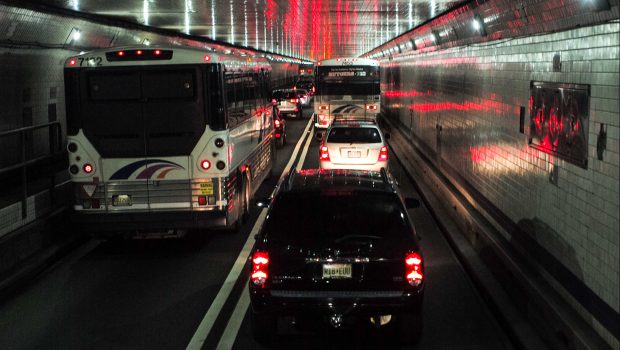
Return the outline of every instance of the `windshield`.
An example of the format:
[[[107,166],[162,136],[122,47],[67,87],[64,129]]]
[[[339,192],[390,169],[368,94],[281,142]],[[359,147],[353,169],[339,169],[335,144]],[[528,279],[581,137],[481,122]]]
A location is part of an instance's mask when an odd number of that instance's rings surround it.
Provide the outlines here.
[[[314,246],[333,242],[337,243],[345,241],[343,237],[353,235],[358,236],[375,236],[372,241],[400,241],[412,238],[412,231],[397,196],[392,193],[377,193],[376,192],[340,191],[322,191],[295,193],[283,193],[277,199],[269,215],[265,228],[269,240],[290,244]]]
[[[379,131],[375,128],[368,127],[364,128],[338,127],[335,127],[331,129],[331,130],[326,140],[327,143],[382,143],[381,137]]]

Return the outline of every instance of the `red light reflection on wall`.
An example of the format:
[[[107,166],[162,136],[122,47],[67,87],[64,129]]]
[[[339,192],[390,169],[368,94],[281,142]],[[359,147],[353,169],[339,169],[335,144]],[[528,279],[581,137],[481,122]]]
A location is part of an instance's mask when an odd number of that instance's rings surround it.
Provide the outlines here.
[[[429,112],[450,110],[465,111],[483,111],[494,110],[499,113],[509,107],[505,103],[490,100],[486,100],[482,103],[478,103],[467,101],[463,103],[445,102],[433,103],[411,104],[408,109],[421,112]]]
[[[430,96],[432,91],[428,90],[424,92],[425,91],[417,91],[415,90],[411,91],[407,91],[394,90],[390,91],[386,91],[384,94],[385,97],[398,97],[396,98],[403,97],[409,97],[426,96]]]

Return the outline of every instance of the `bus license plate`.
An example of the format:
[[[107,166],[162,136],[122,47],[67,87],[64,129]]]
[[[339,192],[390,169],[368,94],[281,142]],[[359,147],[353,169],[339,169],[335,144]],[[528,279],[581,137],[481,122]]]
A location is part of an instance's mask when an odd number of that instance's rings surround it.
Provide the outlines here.
[[[352,278],[352,264],[323,264],[323,278]]]
[[[361,152],[359,151],[348,151],[348,157],[351,158],[360,158],[361,156]]]
[[[115,195],[112,197],[113,201],[113,206],[130,206],[132,205],[131,196],[129,195]]]
[[[209,182],[210,183],[200,183],[200,191],[201,195],[213,195],[213,183]]]

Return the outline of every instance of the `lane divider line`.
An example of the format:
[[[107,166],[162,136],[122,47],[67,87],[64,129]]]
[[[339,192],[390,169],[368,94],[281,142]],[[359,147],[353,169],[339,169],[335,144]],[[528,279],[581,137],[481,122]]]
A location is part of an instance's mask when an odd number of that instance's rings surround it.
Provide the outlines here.
[[[247,310],[250,304],[249,291],[247,287],[247,283],[249,282],[249,278],[248,278],[242,293],[239,299],[231,316],[224,332],[215,350],[225,350],[232,349],[233,346]]]
[[[257,233],[266,217],[266,209],[263,208],[234,264],[212,303],[199,325],[186,348],[188,350],[197,350],[201,349],[209,334],[222,308],[229,296],[234,285],[239,277],[244,266],[254,245],[254,235]],[[280,177],[280,180],[289,172],[294,162],[305,139],[307,138],[309,129],[312,124],[312,117],[306,126],[302,135],[296,145],[291,158],[284,169]],[[275,191],[275,187],[271,194],[272,196]]]
[[[298,169],[300,170],[303,169],[303,165],[306,158],[307,153],[310,145],[313,139],[313,137],[311,136],[306,139],[306,143],[304,147],[304,149],[300,157],[297,168]],[[307,132],[311,135],[312,135],[312,129]]]

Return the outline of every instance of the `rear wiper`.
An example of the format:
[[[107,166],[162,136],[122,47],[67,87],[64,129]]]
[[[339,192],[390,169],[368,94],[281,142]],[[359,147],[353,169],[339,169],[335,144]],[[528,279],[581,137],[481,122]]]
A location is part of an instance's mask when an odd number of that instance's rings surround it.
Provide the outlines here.
[[[359,239],[374,240],[381,239],[382,237],[371,235],[357,235],[351,234],[353,235],[346,235],[335,240],[334,239],[334,243],[341,243],[341,242],[353,239]]]

